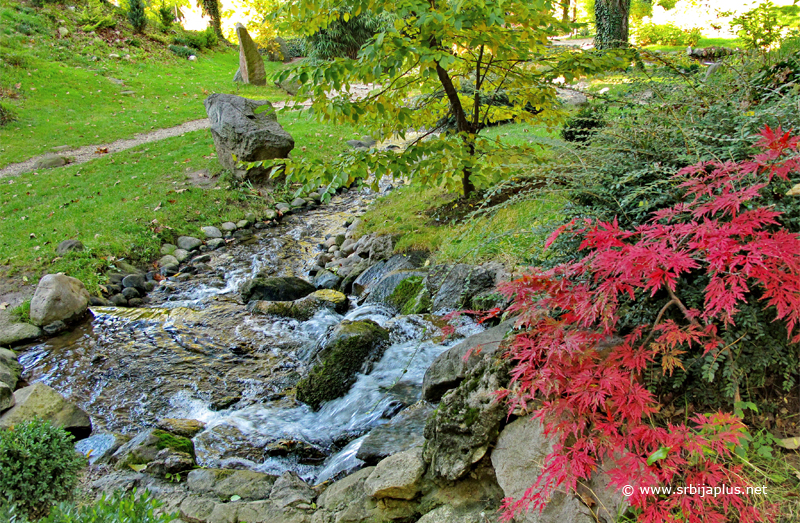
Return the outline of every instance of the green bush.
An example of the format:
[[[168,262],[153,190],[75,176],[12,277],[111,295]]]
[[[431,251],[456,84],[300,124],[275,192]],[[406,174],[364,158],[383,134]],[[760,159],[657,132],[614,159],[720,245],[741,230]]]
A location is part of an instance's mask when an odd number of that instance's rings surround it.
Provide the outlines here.
[[[99,0],[91,0],[84,9],[78,18],[78,22],[81,26],[82,30],[89,32],[97,31],[106,28],[115,28],[117,23],[112,13],[106,14],[104,4]]]
[[[127,16],[129,21],[133,27],[134,31],[139,33],[143,33],[147,24],[147,19],[145,11],[145,5],[144,0],[129,0]]]
[[[367,12],[355,16],[351,16],[347,22],[340,18],[335,20],[325,29],[317,32],[306,39],[308,57],[323,60],[331,60],[338,57],[344,57],[355,58],[362,46],[386,24],[391,20],[390,15]]]
[[[300,37],[294,37],[296,38],[287,39],[286,44],[289,51],[290,58],[304,57],[307,55],[306,42],[304,38]]]
[[[561,131],[561,135],[564,140],[577,143],[587,143],[597,131],[605,125],[604,116],[605,110],[603,106],[588,104],[581,108],[577,114],[566,121]]]
[[[149,497],[148,491],[138,496],[135,489],[129,493],[117,491],[110,497],[104,496],[90,506],[78,506],[72,503],[62,503],[54,507],[46,518],[39,520],[39,523],[168,523],[177,519],[178,515],[164,514],[157,516],[154,511],[161,506],[160,502]],[[4,523],[28,523],[27,519],[17,511],[13,505],[0,506],[0,520]]]
[[[175,35],[173,39],[174,44],[199,50],[211,47],[217,43],[217,38],[213,30],[207,30],[203,31],[188,31]],[[211,37],[212,41],[208,41]]]
[[[157,12],[158,18],[164,30],[167,31],[171,27],[174,22],[175,18],[175,14],[172,8],[166,5],[162,1],[162,4],[158,7]]]
[[[74,450],[72,437],[62,429],[54,427],[48,422],[37,420],[19,424],[12,428],[0,430],[0,504],[14,504],[19,511],[33,518],[37,518],[46,515],[54,503],[70,499],[78,479],[78,472],[84,464],[84,458]]]
[[[702,36],[700,29],[696,28],[686,31],[670,23],[661,25],[650,23],[640,24],[635,33],[638,45],[642,46],[653,45],[678,46],[695,46]]]
[[[170,45],[168,50],[181,57],[188,58],[196,53],[190,48],[183,46],[177,45]]]
[[[219,42],[219,38],[213,28],[209,26],[205,29],[206,39],[206,48],[212,48],[216,46]]]

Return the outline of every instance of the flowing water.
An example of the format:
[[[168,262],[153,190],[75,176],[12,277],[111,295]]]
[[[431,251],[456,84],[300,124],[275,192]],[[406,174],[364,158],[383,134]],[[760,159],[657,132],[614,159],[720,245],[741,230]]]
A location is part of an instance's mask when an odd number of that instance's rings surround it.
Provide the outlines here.
[[[295,469],[304,479],[320,482],[361,465],[355,456],[366,434],[420,398],[421,381],[428,366],[448,345],[437,343],[440,334],[438,319],[418,316],[395,316],[381,305],[353,305],[344,316],[324,309],[306,322],[250,314],[240,301],[238,286],[258,273],[305,277],[326,235],[343,233],[343,225],[365,210],[370,197],[350,192],[321,208],[285,218],[281,226],[261,231],[252,240],[209,254],[211,270],[186,281],[167,282],[150,295],[149,307],[134,309],[103,307],[92,309],[93,319],[72,331],[30,348],[20,356],[28,382],[45,381],[91,415],[96,431],[135,433],[165,418],[190,418],[206,422],[206,429],[194,438],[198,461],[203,466],[250,469],[276,474]],[[360,375],[346,396],[326,403],[317,413],[294,399],[294,386],[307,370],[313,350],[328,331],[343,320],[370,319],[389,330],[391,345],[368,375]],[[456,332],[466,336],[479,328],[465,322]]]

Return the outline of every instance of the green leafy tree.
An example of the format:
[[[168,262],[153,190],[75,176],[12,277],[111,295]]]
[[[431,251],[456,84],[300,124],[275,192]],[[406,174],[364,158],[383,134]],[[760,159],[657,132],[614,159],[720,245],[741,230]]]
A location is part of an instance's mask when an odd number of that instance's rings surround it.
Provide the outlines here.
[[[302,84],[299,96],[310,96],[316,116],[330,123],[352,122],[379,138],[417,133],[402,153],[383,150],[362,151],[325,165],[289,161],[284,168],[288,181],[305,183],[305,190],[349,184],[361,177],[404,176],[425,184],[460,188],[466,198],[478,187],[486,187],[520,168],[520,155],[509,151],[502,142],[481,137],[479,132],[493,122],[513,120],[557,124],[565,114],[557,102],[555,80],[571,81],[581,75],[624,64],[621,53],[595,54],[550,46],[547,38],[564,31],[565,27],[554,15],[556,5],[550,0],[368,0],[331,3],[326,0],[301,0],[286,6],[284,11],[295,33],[310,35],[340,19],[345,21],[364,12],[388,12],[394,14],[394,22],[384,27],[360,49],[355,59],[345,58],[323,63],[302,64],[279,75],[278,80],[296,79]],[[361,99],[352,99],[348,92],[354,83],[370,84],[373,88]]]

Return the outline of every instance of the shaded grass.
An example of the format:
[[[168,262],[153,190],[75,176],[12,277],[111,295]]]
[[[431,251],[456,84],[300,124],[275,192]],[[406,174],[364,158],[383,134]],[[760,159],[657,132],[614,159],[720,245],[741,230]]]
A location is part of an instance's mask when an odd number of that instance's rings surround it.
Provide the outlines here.
[[[717,47],[738,48],[744,48],[744,42],[738,38],[731,39],[721,38],[708,38],[702,37],[694,47],[695,48]],[[688,46],[677,46],[655,45],[648,46],[642,48],[651,51],[673,52],[678,51],[685,52]]]

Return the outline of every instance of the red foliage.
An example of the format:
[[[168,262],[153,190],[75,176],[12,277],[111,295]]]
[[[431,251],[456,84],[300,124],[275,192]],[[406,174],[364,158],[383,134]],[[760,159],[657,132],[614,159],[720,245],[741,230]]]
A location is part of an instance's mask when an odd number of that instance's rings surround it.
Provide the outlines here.
[[[638,487],[691,485],[747,487],[730,456],[746,429],[739,418],[723,413],[694,416],[689,424],[659,426],[653,418],[660,408],[657,399],[641,383],[641,374],[651,363],[661,364],[665,373],[681,366],[680,354],[694,347],[707,352],[721,346],[718,330],[734,323],[738,307],[756,287],[761,300],[785,323],[794,342],[800,339],[795,331],[800,319],[800,237],[780,227],[778,212],[754,203],[775,175],[784,180],[800,170],[797,154],[800,138],[766,127],[756,145],[764,151],[745,163],[706,162],[683,169],[677,176],[684,180],[685,202],[654,214],[651,221],[633,231],[621,230],[616,222],[569,223],[554,234],[573,234],[581,238],[582,259],[544,271],[536,271],[500,288],[513,302],[509,310],[520,314],[516,325],[524,331],[516,336],[510,354],[516,363],[509,398],[511,411],[536,400],[536,415],[557,442],[541,476],[521,500],[505,500],[504,513],[509,520],[519,509],[541,509],[555,488],[575,489],[578,480],[590,478],[601,463],[612,464],[610,473],[614,487],[634,486],[634,494],[627,499],[643,523],[660,523],[664,521],[715,522],[731,521],[750,522],[770,520],[772,515],[755,510],[746,493],[731,492],[717,496],[642,494]],[[622,336],[617,333],[620,307],[626,301],[658,294],[669,299],[652,326],[643,326]],[[703,311],[687,308],[680,299],[679,278],[703,270],[709,276]],[[665,312],[677,306],[679,321],[663,319]]]

